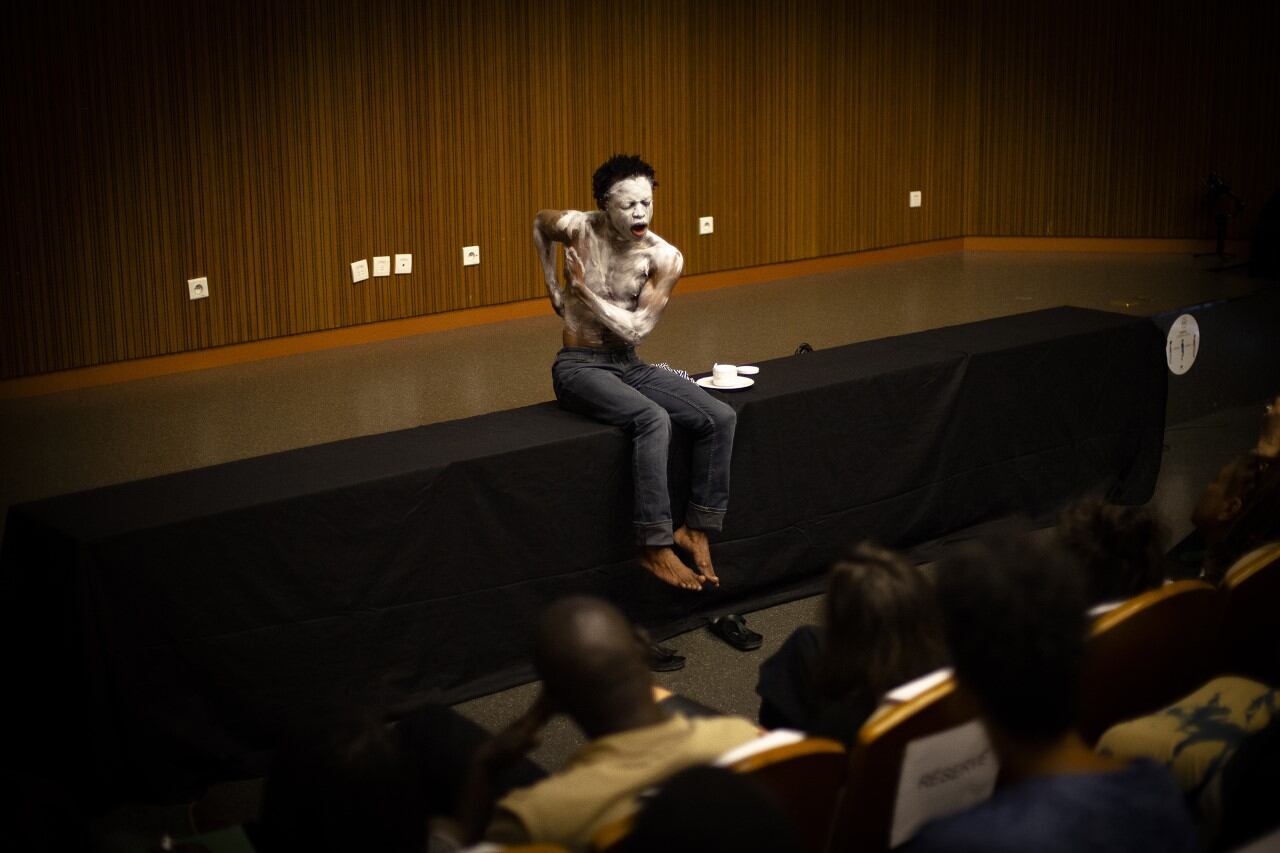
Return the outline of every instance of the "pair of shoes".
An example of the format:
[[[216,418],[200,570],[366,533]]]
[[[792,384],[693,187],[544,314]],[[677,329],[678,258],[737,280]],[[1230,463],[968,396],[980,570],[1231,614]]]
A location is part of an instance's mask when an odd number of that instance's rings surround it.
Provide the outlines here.
[[[686,658],[678,653],[674,649],[652,642],[648,643],[648,665],[651,671],[658,672],[667,672],[679,670],[685,666]]]
[[[712,633],[740,651],[748,651],[757,649],[761,646],[763,639],[762,635],[748,628],[744,617],[737,614],[728,614],[712,620],[709,626]]]

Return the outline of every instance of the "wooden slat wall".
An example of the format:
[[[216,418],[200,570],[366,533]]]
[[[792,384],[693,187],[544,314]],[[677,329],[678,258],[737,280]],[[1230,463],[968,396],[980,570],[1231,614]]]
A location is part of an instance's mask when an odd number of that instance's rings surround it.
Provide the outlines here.
[[[1232,222],[1229,237],[1248,239],[1262,203],[1280,187],[1280,4],[1269,0],[1209,3],[1198,0],[1083,0],[1027,3],[1023,0],[979,0],[972,5],[963,229],[966,235],[1153,237],[1212,237],[1215,231],[1205,183],[1210,171],[1218,171],[1246,203],[1245,215]]]
[[[536,297],[543,287],[528,231],[540,207],[591,207],[590,173],[609,153],[639,151],[659,170],[656,230],[683,249],[689,273],[722,270],[970,234],[1132,236],[1184,236],[1211,233],[1192,199],[1212,160],[1251,202],[1278,179],[1274,155],[1255,140],[1277,138],[1276,104],[1243,96],[1275,62],[1248,14],[1223,8],[1233,34],[1219,53],[1201,44],[1213,12],[1152,15],[1155,3],[1038,4],[996,0],[705,0],[632,3],[493,0],[120,0],[98,3],[56,1],[3,10],[4,209],[7,273],[0,285],[0,379]],[[414,275],[350,284],[350,261],[412,251]],[[209,276],[212,298],[190,303],[184,281]],[[461,268],[461,245],[480,244],[481,266]],[[716,234],[696,237],[697,216],[715,215]],[[906,208],[911,189],[924,192],[923,209]]]

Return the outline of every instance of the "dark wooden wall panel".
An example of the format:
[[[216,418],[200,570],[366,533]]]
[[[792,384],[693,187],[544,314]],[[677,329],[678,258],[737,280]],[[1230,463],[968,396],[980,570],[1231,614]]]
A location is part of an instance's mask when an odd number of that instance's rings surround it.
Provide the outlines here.
[[[1218,170],[1246,202],[1246,214],[1232,223],[1231,237],[1248,238],[1262,203],[1280,186],[1280,99],[1274,94],[1280,75],[1280,4],[1255,0],[1224,4],[1185,0],[1091,0],[1031,4],[1014,0],[977,0],[972,5],[963,232],[970,235],[1152,237],[1207,237],[1215,232],[1205,184],[1210,171]]]
[[[1277,103],[1262,80],[1275,78],[1276,4],[1214,8],[1181,1],[1170,14],[1154,3],[1025,4],[1004,0],[740,0],[654,0],[644,3],[490,0],[219,0],[78,2],[7,4],[0,19],[5,121],[2,221],[7,273],[0,285],[0,379],[536,297],[543,288],[528,229],[540,207],[591,207],[590,174],[614,151],[639,151],[659,170],[656,230],[684,250],[688,273],[722,270],[971,234],[1130,236],[1186,236],[1212,233],[1195,197],[1210,166],[1230,175],[1256,212],[1262,192],[1276,185]],[[350,261],[406,251],[414,254],[414,274],[350,284]],[[209,276],[212,298],[190,303],[184,281]],[[461,245],[481,245],[481,266],[461,268]],[[717,218],[714,236],[695,236],[700,214]],[[905,196],[922,190],[925,207],[910,211]]]

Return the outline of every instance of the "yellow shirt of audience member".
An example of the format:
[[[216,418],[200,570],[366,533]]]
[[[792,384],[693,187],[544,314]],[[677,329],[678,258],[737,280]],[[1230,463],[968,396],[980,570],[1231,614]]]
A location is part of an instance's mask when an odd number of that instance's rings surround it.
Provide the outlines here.
[[[632,814],[637,808],[636,796],[689,766],[710,763],[726,752],[759,736],[760,732],[754,723],[739,717],[713,717],[689,719],[678,715],[660,724],[599,738],[585,745],[562,770],[533,786],[512,792],[498,803],[495,815],[485,835],[487,841],[506,844],[535,842],[556,843],[575,851],[586,851],[591,838],[602,828]]]

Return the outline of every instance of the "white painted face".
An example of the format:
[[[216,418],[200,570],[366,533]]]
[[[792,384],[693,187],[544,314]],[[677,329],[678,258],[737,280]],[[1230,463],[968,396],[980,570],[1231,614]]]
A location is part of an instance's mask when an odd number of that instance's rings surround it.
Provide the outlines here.
[[[619,235],[636,240],[643,238],[647,233],[652,217],[652,185],[648,178],[638,176],[619,181],[611,187],[607,199],[605,211],[610,224]]]

